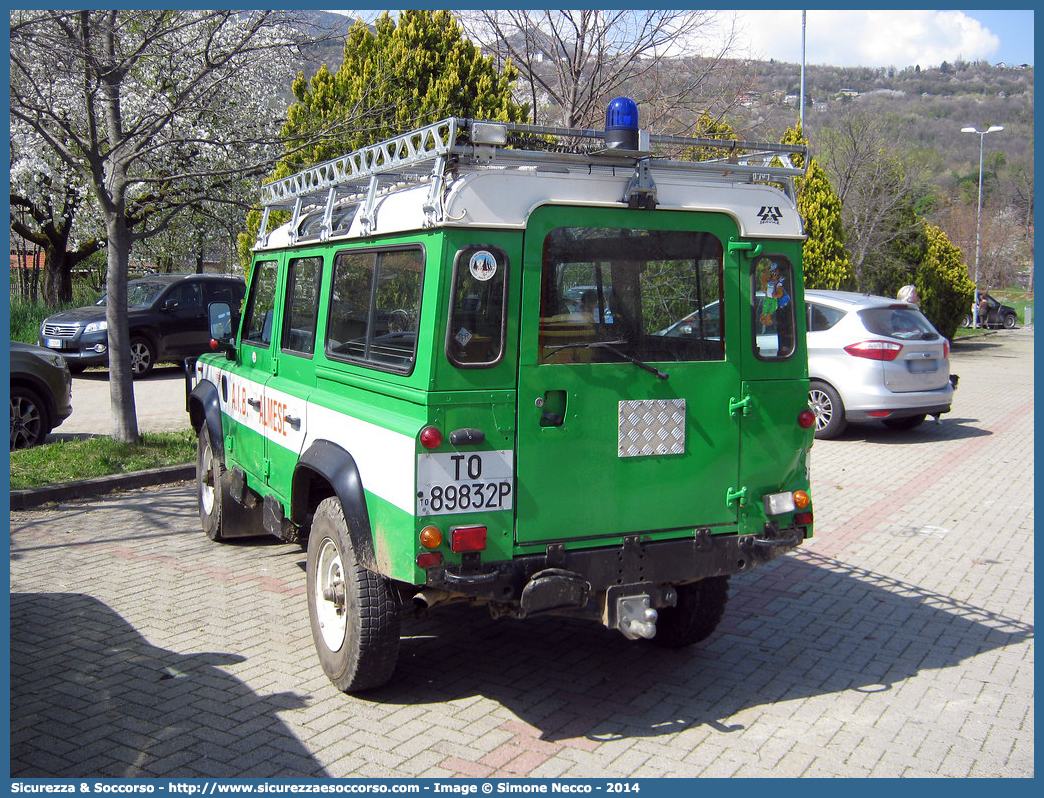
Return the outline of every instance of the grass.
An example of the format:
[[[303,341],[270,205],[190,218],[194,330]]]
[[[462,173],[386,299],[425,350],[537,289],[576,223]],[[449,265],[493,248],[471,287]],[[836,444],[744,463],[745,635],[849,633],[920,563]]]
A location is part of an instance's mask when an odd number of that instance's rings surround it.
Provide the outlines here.
[[[54,442],[29,449],[10,452],[11,489],[16,490],[129,472],[170,465],[181,465],[195,461],[196,435],[190,430],[176,432],[150,433],[141,435],[141,442],[136,445],[122,444],[109,437],[101,437]]]
[[[23,297],[12,289],[10,296],[10,340],[33,344],[37,343],[40,326],[45,318],[58,312],[91,304],[98,298],[98,293],[84,285],[77,285],[74,289],[73,301],[55,306],[48,306],[41,300],[31,301]]]

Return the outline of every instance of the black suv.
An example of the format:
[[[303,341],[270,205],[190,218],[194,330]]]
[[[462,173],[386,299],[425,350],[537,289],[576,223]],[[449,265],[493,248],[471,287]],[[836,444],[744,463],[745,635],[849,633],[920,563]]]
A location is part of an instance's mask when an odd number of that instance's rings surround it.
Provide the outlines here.
[[[245,285],[242,279],[230,276],[161,274],[128,281],[128,305],[132,370],[135,377],[147,375],[156,362],[178,362],[208,350],[210,338],[207,310],[211,303],[224,302],[237,311],[245,293]],[[41,326],[39,343],[64,357],[73,373],[79,373],[88,366],[108,365],[108,344],[105,303],[103,296],[95,305],[64,311],[48,317]]]
[[[980,299],[985,301],[986,308],[980,306],[979,317],[979,326],[983,328],[989,328],[993,329],[1002,327],[1006,329],[1014,329],[1017,323],[1017,312],[1014,307],[1003,304],[988,294],[981,294]],[[972,326],[973,317],[970,313],[966,315],[962,326],[968,328]]]

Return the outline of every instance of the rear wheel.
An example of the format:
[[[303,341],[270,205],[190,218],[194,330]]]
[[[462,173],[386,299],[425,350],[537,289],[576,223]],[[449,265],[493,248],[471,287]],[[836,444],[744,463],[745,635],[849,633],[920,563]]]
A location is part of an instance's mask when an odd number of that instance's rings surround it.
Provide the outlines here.
[[[1017,319],[1015,315],[1009,314],[1004,316],[1003,321],[1003,325],[1005,329],[1015,329]]]
[[[843,403],[838,393],[832,387],[825,383],[813,380],[810,384],[809,399],[809,406],[815,416],[815,439],[830,439],[840,435],[846,426]]]
[[[197,495],[199,507],[199,514],[203,529],[211,540],[222,541],[223,502],[221,483],[225,470],[224,465],[214,452],[208,428],[204,423],[199,430],[197,449],[196,474]]]
[[[971,315],[965,315],[962,321],[961,326],[964,328],[971,328],[973,323],[973,319]]]
[[[134,378],[143,377],[150,373],[154,365],[155,359],[155,351],[148,339],[138,336],[132,338],[130,342],[131,358],[131,371]]]
[[[31,389],[23,386],[12,386],[10,390],[10,450],[29,448],[42,443],[51,429],[46,405],[38,394]]]
[[[923,414],[895,419],[887,419],[883,420],[883,424],[887,427],[894,430],[911,430],[921,425],[927,417]]]
[[[666,648],[680,648],[702,641],[712,634],[722,618],[728,597],[728,576],[718,576],[704,579],[698,582],[677,586],[677,605],[659,610],[655,635],[651,642]]]
[[[332,496],[319,504],[311,526],[307,552],[307,589],[310,623],[314,642],[323,670],[334,685],[344,692],[357,692],[382,686],[390,680],[395,668],[399,645],[399,620],[396,596],[388,580],[362,567],[356,560],[340,501]]]

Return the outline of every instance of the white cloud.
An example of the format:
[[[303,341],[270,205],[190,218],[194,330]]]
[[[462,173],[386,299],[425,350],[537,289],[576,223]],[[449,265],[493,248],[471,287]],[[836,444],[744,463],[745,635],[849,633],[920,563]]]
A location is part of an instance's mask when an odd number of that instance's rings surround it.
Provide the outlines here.
[[[998,51],[1000,40],[979,22],[961,11],[924,11],[888,10],[844,11],[810,10],[806,18],[806,63],[840,66],[936,66],[944,61],[990,59]],[[799,63],[801,58],[801,11],[735,11],[742,32],[740,41],[751,57]]]

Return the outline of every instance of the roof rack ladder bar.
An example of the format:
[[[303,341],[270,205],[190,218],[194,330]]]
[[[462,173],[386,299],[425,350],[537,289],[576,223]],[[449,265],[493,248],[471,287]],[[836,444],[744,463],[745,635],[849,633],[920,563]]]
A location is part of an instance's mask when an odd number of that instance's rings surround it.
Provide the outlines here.
[[[336,201],[337,194],[336,187],[331,186],[328,193],[319,235],[320,241],[328,241],[332,233],[332,228],[333,212]]]
[[[263,206],[261,219],[255,244],[255,248],[263,248],[267,243],[268,234],[267,229],[271,208],[269,205]]]
[[[374,219],[374,214],[378,184],[378,174],[371,174],[367,194],[357,216],[360,222],[362,235],[369,234],[372,230]]]
[[[298,233],[298,229],[301,219],[301,212],[303,204],[302,198],[298,197],[294,203],[291,222],[289,229],[289,237],[291,245],[297,243]]]

